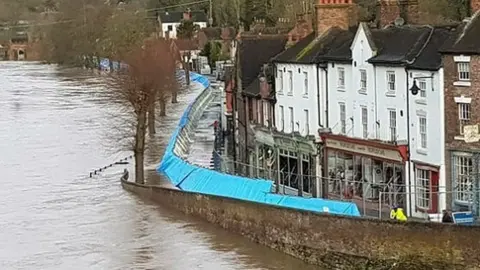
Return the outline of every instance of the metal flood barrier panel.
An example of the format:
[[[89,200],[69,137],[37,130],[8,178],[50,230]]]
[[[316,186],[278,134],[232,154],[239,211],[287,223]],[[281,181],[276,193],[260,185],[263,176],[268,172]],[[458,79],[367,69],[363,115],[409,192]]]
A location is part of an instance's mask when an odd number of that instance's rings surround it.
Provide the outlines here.
[[[207,78],[196,73],[190,72],[190,77],[192,84],[197,84],[204,88],[200,95],[187,107],[179,121],[178,125],[171,137],[162,160],[157,170],[167,176],[171,183],[180,189],[186,191],[210,195],[226,197],[289,208],[316,212],[359,217],[360,213],[356,204],[347,202],[328,200],[317,198],[307,198],[276,194],[272,193],[274,184],[273,181],[261,179],[252,179],[223,173],[198,166],[190,163],[186,161],[193,138],[194,139],[196,126],[204,110],[213,98],[209,80]]]

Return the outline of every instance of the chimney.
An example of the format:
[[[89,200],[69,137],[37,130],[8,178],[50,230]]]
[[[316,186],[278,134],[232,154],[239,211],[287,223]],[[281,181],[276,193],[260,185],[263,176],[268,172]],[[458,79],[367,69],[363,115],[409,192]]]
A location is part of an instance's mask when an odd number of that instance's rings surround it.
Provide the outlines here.
[[[480,10],[480,0],[470,0],[470,8],[471,16],[473,16],[476,12]]]
[[[183,13],[183,19],[186,20],[191,20],[192,18],[191,11],[192,10],[188,9]]]
[[[347,31],[349,27],[357,24],[357,17],[356,6],[353,2],[353,0],[318,0],[317,5],[315,6],[317,18],[316,23],[316,35],[320,36],[331,28],[336,26]]]
[[[411,24],[420,24],[420,14],[419,9],[418,0],[380,0],[376,3],[379,7],[378,9],[380,13],[377,17],[379,19],[378,23],[381,28],[391,24],[394,24],[398,18],[404,19],[396,22],[402,24],[406,23]]]

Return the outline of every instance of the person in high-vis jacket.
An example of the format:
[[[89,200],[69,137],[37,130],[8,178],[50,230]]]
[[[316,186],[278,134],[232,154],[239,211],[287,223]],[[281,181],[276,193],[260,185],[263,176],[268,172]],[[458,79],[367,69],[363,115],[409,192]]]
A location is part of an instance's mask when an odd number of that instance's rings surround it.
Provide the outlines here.
[[[403,221],[401,222],[407,221],[407,218],[404,212],[403,208],[401,208],[396,206],[394,207],[393,207],[390,213],[390,219],[394,220]]]

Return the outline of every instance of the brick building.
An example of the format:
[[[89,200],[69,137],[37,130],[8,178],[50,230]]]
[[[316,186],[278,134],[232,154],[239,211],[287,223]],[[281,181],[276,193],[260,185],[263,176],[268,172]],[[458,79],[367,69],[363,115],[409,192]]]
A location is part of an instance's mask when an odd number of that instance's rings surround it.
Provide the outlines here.
[[[477,189],[478,182],[475,176],[476,172],[475,167],[477,154],[480,154],[480,143],[478,139],[477,131],[469,131],[464,129],[465,126],[477,127],[480,122],[480,72],[480,25],[480,0],[471,0],[472,12],[476,12],[473,17],[464,21],[464,25],[458,34],[457,39],[452,41],[450,45],[442,48],[444,71],[444,94],[445,130],[445,145],[446,174],[447,204],[455,210],[478,210],[478,206],[472,208],[475,198],[479,192],[471,192]]]

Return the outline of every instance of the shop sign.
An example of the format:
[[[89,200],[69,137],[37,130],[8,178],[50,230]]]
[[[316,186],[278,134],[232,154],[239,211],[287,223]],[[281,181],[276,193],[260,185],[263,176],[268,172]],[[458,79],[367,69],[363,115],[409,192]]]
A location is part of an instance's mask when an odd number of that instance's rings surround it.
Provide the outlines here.
[[[395,150],[384,149],[377,147],[358,144],[331,139],[326,139],[326,147],[356,153],[360,155],[365,155],[394,161],[403,162],[403,159],[399,151]]]

